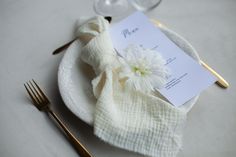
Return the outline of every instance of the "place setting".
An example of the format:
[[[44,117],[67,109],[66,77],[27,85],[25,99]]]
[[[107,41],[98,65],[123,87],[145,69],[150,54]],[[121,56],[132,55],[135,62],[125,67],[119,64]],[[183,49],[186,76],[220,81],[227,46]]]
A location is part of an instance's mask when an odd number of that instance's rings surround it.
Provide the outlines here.
[[[135,0],[131,3],[137,10],[115,22],[112,21],[120,11],[114,11],[111,15],[111,5],[106,5],[105,13],[100,8],[96,8],[103,3],[94,0],[94,7],[98,14],[91,17],[80,17],[76,22],[75,38],[56,48],[53,54],[64,53],[58,68],[58,83],[59,91],[65,105],[74,115],[93,128],[93,133],[96,137],[109,145],[145,156],[156,157],[176,157],[182,148],[183,139],[187,116],[197,101],[201,93],[214,84],[219,85],[219,90],[223,90],[229,87],[229,83],[206,63],[201,59],[205,56],[199,56],[196,49],[187,40],[154,17],[149,17],[144,13],[159,5],[161,1],[155,1],[151,4],[143,6]],[[33,103],[38,110],[46,112],[61,128],[75,148],[81,157],[96,157],[96,154],[92,154],[79,140],[70,130],[60,117],[49,106],[50,100],[43,90],[37,82],[37,77],[24,84],[26,90]],[[116,3],[117,10],[123,3]]]

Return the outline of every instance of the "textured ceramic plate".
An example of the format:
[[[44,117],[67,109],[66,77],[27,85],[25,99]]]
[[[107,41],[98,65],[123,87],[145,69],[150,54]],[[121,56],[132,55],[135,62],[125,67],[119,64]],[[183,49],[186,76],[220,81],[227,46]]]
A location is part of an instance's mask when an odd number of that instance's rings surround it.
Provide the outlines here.
[[[91,81],[95,76],[95,75],[91,67],[80,60],[81,47],[83,47],[79,41],[75,41],[75,42],[71,44],[69,48],[67,49],[65,54],[60,64],[58,74],[58,79],[59,89],[64,102],[69,109],[77,116],[82,120],[88,124],[93,125],[93,117],[95,109],[96,100],[94,97],[92,92]],[[199,62],[199,57],[195,49],[184,39],[176,33],[166,28],[160,28],[168,37],[189,55],[194,59]],[[184,109],[187,113],[193,106],[196,103],[198,96],[196,96],[186,103],[179,108]]]

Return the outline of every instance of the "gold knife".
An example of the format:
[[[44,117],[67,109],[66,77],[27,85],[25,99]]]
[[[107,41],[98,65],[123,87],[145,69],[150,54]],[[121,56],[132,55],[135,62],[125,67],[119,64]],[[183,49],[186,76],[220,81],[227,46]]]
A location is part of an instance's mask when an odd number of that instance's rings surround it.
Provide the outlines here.
[[[201,65],[210,71],[213,75],[217,77],[217,82],[216,83],[223,88],[228,88],[229,87],[229,83],[220,75],[208,65],[204,62],[201,60],[200,61]]]
[[[217,77],[217,81],[216,82],[219,86],[223,88],[227,88],[229,87],[229,83],[219,74],[208,65],[204,62],[201,60],[200,59],[200,64],[208,70],[216,77]],[[151,19],[151,22],[155,23],[153,24],[159,27],[164,27],[168,28],[167,27],[157,20],[155,19]]]

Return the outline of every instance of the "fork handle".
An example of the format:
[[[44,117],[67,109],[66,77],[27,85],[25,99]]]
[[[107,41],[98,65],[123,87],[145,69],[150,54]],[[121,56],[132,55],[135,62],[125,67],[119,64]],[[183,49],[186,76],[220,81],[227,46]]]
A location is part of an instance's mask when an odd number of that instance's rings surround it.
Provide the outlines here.
[[[80,142],[69,130],[65,125],[60,119],[57,115],[56,113],[55,113],[51,110],[49,110],[49,113],[56,121],[61,127],[64,131],[70,140],[77,151],[78,151],[79,155],[81,155],[81,157],[92,157],[92,156]]]

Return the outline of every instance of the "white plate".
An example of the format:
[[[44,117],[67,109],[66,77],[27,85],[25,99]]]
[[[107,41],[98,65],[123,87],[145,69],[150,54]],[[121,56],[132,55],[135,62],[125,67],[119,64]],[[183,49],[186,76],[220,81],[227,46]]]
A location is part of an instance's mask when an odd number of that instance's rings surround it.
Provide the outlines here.
[[[94,97],[92,92],[91,81],[95,76],[95,75],[91,67],[80,60],[81,46],[83,45],[78,41],[76,41],[70,45],[65,54],[59,66],[58,77],[59,90],[64,102],[69,109],[77,116],[82,120],[88,124],[93,125],[93,116],[95,108],[96,100]],[[193,58],[199,62],[200,60],[198,55],[195,49],[184,39],[176,33],[166,28],[160,28],[167,36],[189,55]],[[196,96],[186,103],[180,107],[187,112],[191,109],[197,100],[198,96]]]

